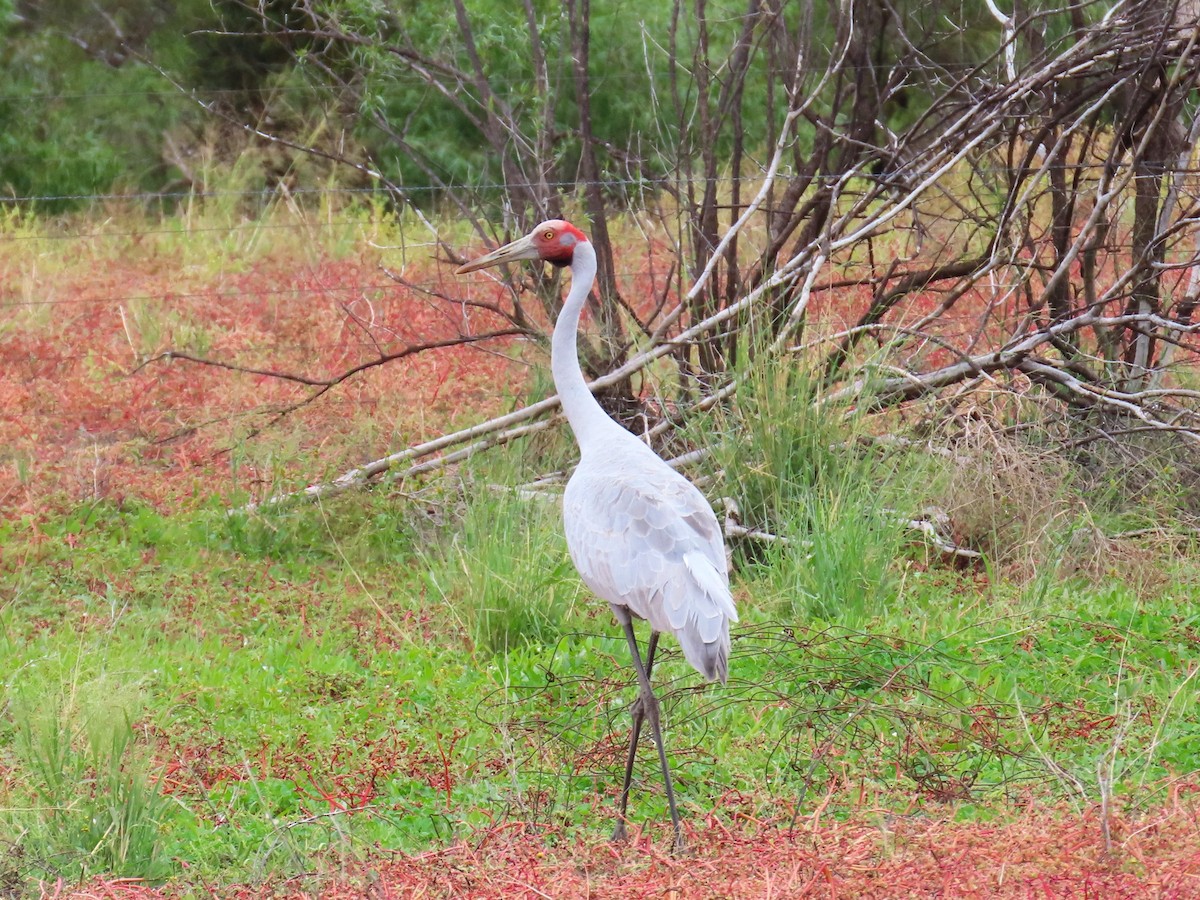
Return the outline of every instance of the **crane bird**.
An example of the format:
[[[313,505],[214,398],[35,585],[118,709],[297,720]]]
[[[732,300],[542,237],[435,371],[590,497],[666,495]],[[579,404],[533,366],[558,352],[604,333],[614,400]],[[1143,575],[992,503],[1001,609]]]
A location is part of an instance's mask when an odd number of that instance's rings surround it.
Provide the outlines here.
[[[554,384],[580,450],[580,461],[564,490],[563,519],[569,553],[585,585],[609,604],[625,635],[641,689],[631,708],[633,722],[613,841],[626,838],[626,810],[635,755],[643,721],[648,721],[658,752],[677,850],[683,850],[684,842],[660,726],[660,715],[650,678],[660,633],[674,634],[688,662],[709,681],[727,681],[731,623],[738,620],[729,585],[724,543],[716,516],[702,493],[637,437],[608,416],[590,392],[578,362],[577,339],[580,316],[595,279],[598,261],[590,241],[579,229],[561,219],[542,222],[527,235],[457,268],[457,275],[520,260],[540,260],[572,270],[572,284],[555,324],[551,345],[551,365]],[[648,619],[650,629],[644,665],[631,620]]]

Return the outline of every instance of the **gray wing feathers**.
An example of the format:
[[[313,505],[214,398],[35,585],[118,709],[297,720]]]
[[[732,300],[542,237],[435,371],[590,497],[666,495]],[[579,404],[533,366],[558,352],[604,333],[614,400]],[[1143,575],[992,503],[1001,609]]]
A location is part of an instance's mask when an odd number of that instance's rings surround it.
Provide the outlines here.
[[[586,584],[600,597],[650,622],[655,630],[674,633],[690,663],[709,680],[726,679],[729,648],[729,624],[738,620],[728,583],[723,542],[715,516],[700,491],[668,467],[648,472],[632,470],[627,466],[619,471],[585,471],[583,466],[569,482],[564,503],[564,522],[570,554]]]

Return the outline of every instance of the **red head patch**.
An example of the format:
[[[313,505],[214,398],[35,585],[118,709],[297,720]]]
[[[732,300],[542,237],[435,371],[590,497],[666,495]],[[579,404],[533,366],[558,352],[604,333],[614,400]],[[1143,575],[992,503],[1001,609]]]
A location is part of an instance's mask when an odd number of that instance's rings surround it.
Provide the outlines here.
[[[570,265],[573,260],[575,246],[581,242],[587,242],[587,237],[577,228],[564,220],[548,220],[538,226],[530,233],[542,259],[558,267]]]

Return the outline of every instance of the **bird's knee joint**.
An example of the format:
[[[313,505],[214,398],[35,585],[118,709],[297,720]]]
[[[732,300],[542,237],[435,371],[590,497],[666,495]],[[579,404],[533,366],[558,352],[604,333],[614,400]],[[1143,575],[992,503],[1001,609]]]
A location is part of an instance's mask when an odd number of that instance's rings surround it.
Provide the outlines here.
[[[657,723],[659,719],[660,709],[660,704],[656,697],[651,694],[648,698],[642,695],[635,701],[635,705],[639,707],[638,712],[653,723]]]

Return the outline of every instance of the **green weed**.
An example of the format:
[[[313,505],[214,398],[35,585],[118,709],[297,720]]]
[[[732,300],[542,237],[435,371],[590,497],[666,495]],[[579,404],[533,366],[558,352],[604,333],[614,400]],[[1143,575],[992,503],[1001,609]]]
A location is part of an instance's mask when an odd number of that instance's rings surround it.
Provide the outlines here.
[[[90,683],[24,687],[12,707],[15,755],[25,781],[9,796],[18,803],[0,812],[13,844],[20,847],[23,873],[27,878],[85,878],[95,873],[155,880],[164,877],[171,869],[159,831],[174,812],[168,800],[159,791],[149,754],[139,742],[132,721],[132,698],[122,696],[121,686],[105,679]]]
[[[879,453],[861,439],[869,437],[860,418],[821,404],[815,382],[789,366],[768,362],[745,371],[736,403],[719,429],[714,452],[724,476],[722,488],[732,500],[744,524],[778,536],[784,541],[742,545],[747,561],[758,567],[785,600],[780,612],[803,619],[813,616],[833,622],[852,623],[877,612],[896,594],[898,573],[895,563],[904,540],[901,522],[917,497],[907,489],[913,479],[923,478],[927,466],[894,453]]]
[[[579,583],[569,559],[561,532],[561,514],[554,497],[541,494],[526,495],[501,483],[476,476],[465,482],[464,491],[469,495],[452,538],[420,555],[432,593],[453,610],[475,645],[490,653],[500,653],[526,642],[549,643],[557,639],[579,593]]]

